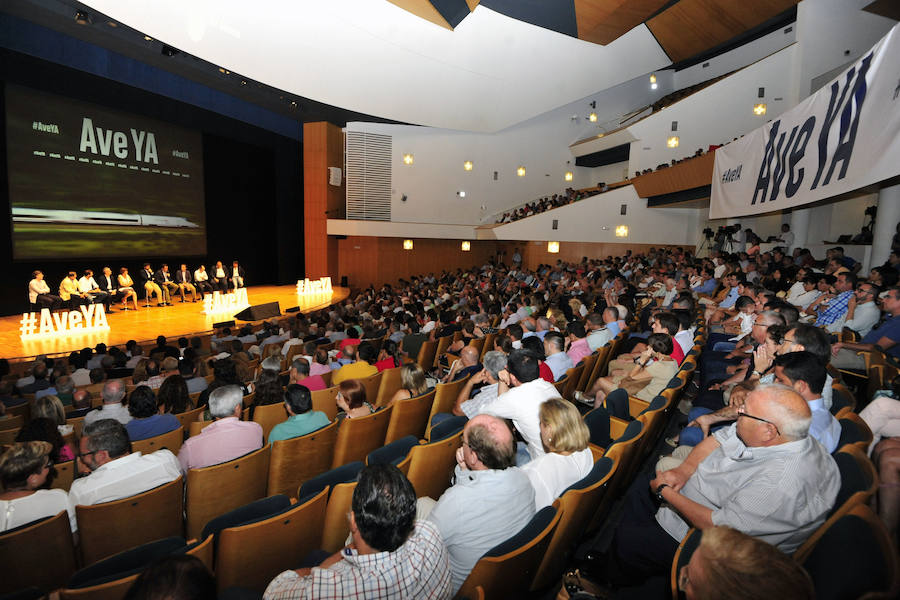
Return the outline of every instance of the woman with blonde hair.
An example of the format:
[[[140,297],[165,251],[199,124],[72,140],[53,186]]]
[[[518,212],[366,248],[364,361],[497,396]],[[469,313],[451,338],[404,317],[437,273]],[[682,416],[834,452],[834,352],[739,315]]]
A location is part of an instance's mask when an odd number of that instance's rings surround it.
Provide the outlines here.
[[[32,408],[31,419],[46,418],[52,421],[58,428],[61,434],[66,435],[72,432],[72,427],[66,424],[65,410],[63,404],[57,396],[53,395],[47,395],[35,400]]]
[[[395,401],[416,397],[426,393],[429,389],[426,380],[425,373],[417,363],[410,363],[402,366],[400,371],[401,381],[401,387],[393,396],[386,406],[391,406]]]
[[[0,481],[3,485],[3,491],[0,495],[0,531],[6,531],[42,518],[53,516],[64,510],[68,512],[71,528],[73,532],[77,529],[74,507],[69,500],[67,493],[61,489],[42,489],[53,472],[53,464],[49,456],[53,445],[44,441],[30,441],[15,444],[0,456]]]
[[[552,308],[547,311],[547,317],[553,327],[554,327],[559,331],[567,330],[568,322],[562,310],[557,308]]]
[[[132,300],[135,310],[138,310],[137,295],[134,289],[134,283],[128,272],[128,268],[122,267],[117,278],[118,284],[118,290],[122,297],[122,310],[128,310],[127,306],[127,302],[129,298]]]
[[[548,506],[567,488],[587,475],[593,467],[593,455],[588,447],[590,435],[589,431],[576,407],[571,403],[559,398],[552,398],[539,405],[539,420],[541,440],[546,453],[521,467],[528,476],[534,488],[536,511]]]

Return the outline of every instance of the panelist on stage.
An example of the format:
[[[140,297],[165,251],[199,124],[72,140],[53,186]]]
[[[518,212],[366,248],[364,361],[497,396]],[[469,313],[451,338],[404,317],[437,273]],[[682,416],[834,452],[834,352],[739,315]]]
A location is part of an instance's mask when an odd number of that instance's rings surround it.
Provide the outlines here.
[[[60,308],[63,301],[61,297],[50,293],[51,290],[44,279],[44,274],[39,270],[33,271],[33,278],[29,283],[29,302],[32,304],[38,304],[43,308],[48,308],[52,310]]]
[[[196,288],[192,283],[192,277],[190,272],[187,268],[185,263],[180,265],[180,270],[175,273],[175,282],[181,294],[181,303],[185,302],[185,292],[188,291],[192,294],[193,303],[198,301]]]
[[[235,289],[245,286],[244,281],[245,275],[245,271],[239,264],[237,260],[234,260],[232,266],[229,287]]]
[[[79,285],[77,279],[77,275],[74,271],[70,271],[60,284],[59,289],[59,294],[63,302],[69,302],[71,309],[85,303],[90,303],[90,298],[79,289]]]
[[[93,271],[87,268],[78,282],[79,289],[82,293],[87,295],[89,302],[93,304],[99,303],[103,303],[109,313],[110,305],[114,298],[111,298],[109,293],[105,292],[99,288],[99,286],[93,276]]]
[[[194,273],[194,281],[196,288],[201,292],[201,297],[206,293],[213,293],[213,287],[209,281],[209,275],[206,270],[205,266],[201,264]]]
[[[158,301],[158,306],[165,306],[169,305],[166,300],[168,297],[168,293],[166,290],[165,297],[161,288],[154,280],[154,273],[151,268],[149,263],[144,263],[143,267],[139,275],[142,284],[145,290],[148,303],[152,294],[155,293]]]
[[[164,263],[154,275],[154,279],[155,281],[163,291],[163,295],[167,304],[171,305],[171,295],[178,290],[178,286],[174,282],[169,272],[168,265]]]
[[[138,310],[137,295],[133,287],[134,283],[128,272],[128,268],[122,267],[117,278],[118,282],[118,289],[119,293],[122,297],[122,309],[128,311],[127,302],[130,297],[133,301],[135,310]],[[104,268],[104,275],[106,272],[107,268]]]
[[[210,270],[210,281],[214,289],[215,289],[225,294],[228,290],[229,284],[227,271],[225,270],[221,261],[217,261],[214,266]]]

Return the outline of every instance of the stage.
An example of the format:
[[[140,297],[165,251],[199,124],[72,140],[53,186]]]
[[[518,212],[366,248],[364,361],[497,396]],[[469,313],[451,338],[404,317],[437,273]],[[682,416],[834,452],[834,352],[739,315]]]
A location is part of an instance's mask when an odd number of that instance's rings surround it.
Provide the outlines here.
[[[120,311],[118,302],[112,306],[115,311],[106,315],[110,329],[106,331],[23,341],[20,337],[21,315],[0,317],[0,343],[3,349],[0,357],[12,360],[44,354],[48,355],[66,353],[102,342],[108,345],[124,345],[130,338],[140,342],[154,339],[159,335],[165,335],[170,339],[211,331],[214,323],[231,320],[235,311],[208,315],[203,313],[205,303],[180,302],[180,298],[173,296],[173,305],[169,307],[157,307],[154,302],[150,308],[144,308],[139,300],[139,310]],[[349,295],[349,288],[334,287],[331,296],[318,295],[300,298],[297,294],[297,285],[281,286],[253,286],[246,289],[250,305],[278,302],[283,315],[286,308],[299,307],[301,313],[309,313],[342,301]]]

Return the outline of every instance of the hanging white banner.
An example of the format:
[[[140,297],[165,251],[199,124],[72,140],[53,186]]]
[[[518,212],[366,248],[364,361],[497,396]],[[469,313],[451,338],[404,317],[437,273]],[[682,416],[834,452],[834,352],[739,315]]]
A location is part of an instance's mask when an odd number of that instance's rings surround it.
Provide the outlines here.
[[[803,205],[854,190],[900,174],[900,24],[896,26],[859,60],[835,79],[792,109],[771,122],[716,150],[710,202],[710,219],[716,219],[758,214]]]

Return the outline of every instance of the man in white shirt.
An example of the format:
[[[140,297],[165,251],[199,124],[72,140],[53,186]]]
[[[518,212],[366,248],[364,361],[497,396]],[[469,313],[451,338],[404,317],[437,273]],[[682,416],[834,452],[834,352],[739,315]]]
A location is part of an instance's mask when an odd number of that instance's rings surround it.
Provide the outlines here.
[[[776,241],[780,242],[786,249],[789,253],[791,251],[794,244],[795,237],[793,232],[790,231],[790,224],[784,223],[781,227],[781,233]]]
[[[857,332],[861,338],[867,335],[878,322],[882,314],[875,301],[881,289],[877,286],[865,281],[858,284],[854,295],[849,298],[847,311],[843,317],[826,326],[826,331],[833,333],[839,333],[845,327]]]
[[[84,424],[86,426],[95,422],[109,419],[114,420],[124,425],[133,419],[126,406],[122,404],[125,394],[124,383],[120,380],[110,380],[105,383],[101,393],[103,398],[103,406],[98,409],[92,411],[85,415]]]
[[[212,293],[213,289],[209,282],[209,276],[204,265],[201,264],[194,272],[194,280],[195,286],[202,296],[206,293]]]
[[[485,354],[483,361],[484,367],[482,371],[471,376],[466,382],[459,394],[452,412],[457,416],[465,416],[471,419],[481,412],[482,407],[494,401],[498,397],[499,374],[507,365],[507,357],[503,352],[492,350]],[[476,384],[484,384],[475,396],[471,397],[473,389]]]
[[[720,280],[724,274],[727,267],[724,260],[721,256],[716,256],[714,259],[714,263],[716,266],[713,272],[713,275],[716,280]]]
[[[141,452],[130,453],[130,442],[124,425],[112,419],[106,419],[85,426],[79,445],[79,464],[89,470],[91,475],[73,481],[69,494],[72,505],[92,505],[126,498],[146,491],[177,479],[181,474],[178,461],[173,453],[165,449],[143,456]]]
[[[44,274],[39,270],[33,271],[33,278],[29,283],[29,302],[33,304],[39,304],[41,308],[48,308],[52,310],[58,309],[62,305],[62,300],[59,296],[51,294],[51,290],[44,279]]]
[[[234,260],[232,265],[230,281],[231,281],[231,287],[234,289],[245,286],[244,282],[245,274],[244,269],[240,267],[238,261]]]
[[[103,303],[106,307],[108,313],[109,311],[110,295],[100,289],[93,276],[92,270],[87,269],[79,280],[78,285],[79,290],[85,297],[89,299],[90,303]]]
[[[559,393],[552,384],[540,378],[538,360],[527,351],[515,350],[508,355],[507,368],[499,372],[498,398],[482,407],[481,413],[488,414],[512,420],[515,427],[521,434],[527,445],[527,453],[520,443],[517,455],[517,464],[523,464],[544,454],[543,445],[540,436],[539,409],[542,402],[550,398],[558,397]]]

